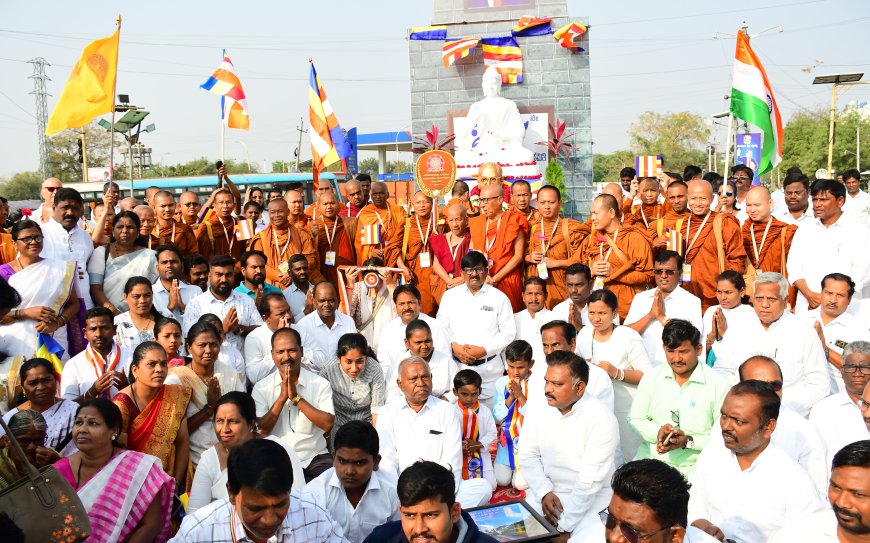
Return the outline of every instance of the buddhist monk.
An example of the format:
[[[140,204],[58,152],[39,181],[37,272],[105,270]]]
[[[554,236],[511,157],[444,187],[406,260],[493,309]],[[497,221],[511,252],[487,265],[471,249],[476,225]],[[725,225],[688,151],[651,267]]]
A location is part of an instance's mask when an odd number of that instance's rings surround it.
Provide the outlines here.
[[[309,264],[310,281],[315,284],[323,279],[320,271],[320,267],[316,244],[310,233],[291,224],[289,218],[289,209],[286,201],[278,197],[268,202],[267,210],[270,222],[268,226],[258,234],[250,240],[249,250],[258,250],[263,251],[267,258],[266,269],[266,281],[273,285],[283,289],[288,287],[292,281],[292,277],[289,271],[289,258],[295,254],[301,254],[305,256]]]
[[[345,217],[356,218],[359,214],[366,202],[363,199],[363,194],[360,182],[355,179],[351,179],[344,184],[346,204],[341,209],[338,216]]]
[[[335,194],[331,191],[321,194],[319,202],[320,210],[317,217],[319,227],[311,232],[315,236],[322,276],[338,288],[338,266],[356,266],[353,238],[355,232],[356,219],[351,217],[339,217],[338,212],[340,205]]]
[[[288,220],[292,225],[298,228],[307,228],[311,217],[304,212],[304,204],[303,195],[302,190],[290,189],[284,194],[284,199],[288,205],[288,212],[289,210]]]
[[[145,191],[145,201],[146,205],[153,207],[153,198],[155,194],[161,190],[157,187],[153,186],[148,186]]]
[[[154,235],[156,220],[154,211],[150,206],[142,204],[135,207],[133,211],[139,217],[140,223],[140,236],[145,240],[147,248],[154,249],[160,245],[160,241],[158,237]]]
[[[412,283],[416,285],[421,294],[420,304],[422,312],[434,317],[437,310],[437,305],[431,290],[432,258],[432,252],[430,244],[430,238],[435,232],[434,217],[432,213],[432,199],[419,191],[413,195],[412,204],[415,212],[413,216],[406,219],[404,229],[401,249],[397,258],[397,266],[405,270]]]
[[[461,273],[461,259],[469,250],[471,238],[468,231],[468,222],[467,207],[461,202],[457,202],[446,208],[446,224],[448,231],[444,234],[433,235],[430,240],[433,256],[433,268],[430,277],[430,282],[433,296],[436,302],[440,302],[443,293],[448,289],[464,283],[464,279]]]
[[[525,257],[527,277],[539,277],[546,281],[546,308],[551,309],[567,298],[565,269],[572,264],[580,263],[580,247],[590,232],[589,227],[575,220],[559,217],[562,206],[561,192],[555,186],[545,185],[538,191],[538,210],[540,214],[539,220],[530,224],[530,236]]]
[[[666,192],[667,201],[665,214],[659,219],[650,222],[647,230],[648,236],[652,241],[652,245],[654,252],[664,249],[674,250],[682,255],[683,247],[670,246],[670,230],[680,231],[684,222],[689,215],[688,206],[687,185],[681,181],[674,181],[668,185]]]
[[[196,235],[200,254],[208,261],[215,255],[230,255],[238,262],[245,248],[245,243],[237,240],[235,233],[236,220],[232,214],[235,208],[234,195],[227,189],[219,189],[214,195],[213,213],[211,217],[203,221],[197,229]]]
[[[382,258],[386,267],[395,267],[398,251],[392,251],[389,256],[386,248],[390,246],[401,247],[405,215],[402,207],[388,203],[388,189],[386,184],[382,182],[373,182],[370,188],[371,203],[363,207],[358,217],[357,230],[355,237],[355,249],[357,260],[357,265],[361,265],[370,258]],[[373,230],[380,233],[380,242],[375,239],[370,240],[361,235],[364,229]]]
[[[755,186],[748,191],[745,201],[746,211],[750,219],[744,222],[742,227],[743,247],[747,257],[747,273],[752,276],[751,269],[758,273],[765,272],[778,272],[787,278],[786,262],[793,238],[798,227],[794,225],[789,225],[771,216],[773,204],[769,190],[762,186]],[[748,293],[751,297],[751,286],[748,281],[747,286]]]
[[[127,197],[119,200],[119,206],[122,211],[133,211],[137,206],[142,205],[140,201],[132,197]]]
[[[156,214],[157,225],[155,229],[160,245],[167,244],[175,245],[185,255],[194,253],[198,251],[198,244],[193,230],[185,224],[175,219],[176,204],[173,195],[166,191],[159,191],[153,196],[152,200]]]
[[[525,216],[530,225],[540,221],[540,213],[531,205],[532,195],[531,186],[526,180],[516,180],[510,185],[511,203],[514,210]]]
[[[7,221],[9,210],[8,202],[6,198],[0,197],[0,264],[5,264],[10,262],[16,258],[17,252],[14,241],[10,233],[4,227]]]
[[[707,307],[718,304],[716,296],[716,276],[726,270],[733,270],[742,274],[745,269],[746,254],[743,247],[743,240],[739,223],[734,216],[727,214],[719,214],[711,210],[713,190],[709,182],[702,180],[688,183],[688,204],[690,212],[681,230],[686,249],[683,274],[691,280],[681,286],[700,298],[702,302],[702,311],[706,311]]]
[[[602,189],[601,194],[611,194],[618,202],[622,202],[623,196],[621,186],[617,183],[606,183]],[[594,227],[591,214],[584,223],[592,230]],[[623,219],[622,208],[621,209],[621,213],[618,217],[618,221],[621,223]]]
[[[594,229],[581,246],[581,262],[589,266],[593,276],[593,290],[600,288],[607,288],[616,294],[618,301],[618,310],[621,320],[625,320],[635,293],[645,290],[653,280],[653,257],[648,238],[637,229],[629,225],[620,224],[620,214],[621,210],[619,201],[612,194],[600,194],[593,201],[590,213]]]
[[[179,202],[177,209],[180,221],[194,229],[197,227],[199,214],[201,207],[198,195],[190,191],[186,191],[181,194],[179,198]]]
[[[489,263],[489,270],[486,281],[503,292],[511,302],[514,313],[521,311],[524,307],[522,300],[523,264],[529,228],[529,224],[523,215],[513,210],[504,211],[502,206],[504,197],[501,183],[483,186],[480,193],[480,204],[482,215],[469,220],[469,228],[472,248],[485,254]]]
[[[660,190],[660,184],[656,178],[643,178],[639,184],[638,196],[640,200],[640,204],[631,206],[630,213],[625,216],[623,220],[623,224],[633,226],[642,233],[646,233],[653,222],[663,217],[665,213],[665,205],[659,202]]]
[[[318,184],[314,192],[314,202],[305,209],[305,213],[314,224],[317,224],[317,215],[319,212],[319,206],[320,196],[329,192],[334,192],[332,185],[328,181],[322,180]]]

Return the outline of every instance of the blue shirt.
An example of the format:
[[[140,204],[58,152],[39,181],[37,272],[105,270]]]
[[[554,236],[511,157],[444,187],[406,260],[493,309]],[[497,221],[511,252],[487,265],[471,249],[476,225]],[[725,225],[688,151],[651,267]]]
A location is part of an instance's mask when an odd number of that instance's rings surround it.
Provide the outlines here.
[[[255,291],[250,289],[246,285],[244,281],[238,286],[234,290],[249,297],[253,300],[255,297]],[[272,293],[283,294],[281,290],[274,286],[268,283],[263,283],[263,294],[264,296]]]

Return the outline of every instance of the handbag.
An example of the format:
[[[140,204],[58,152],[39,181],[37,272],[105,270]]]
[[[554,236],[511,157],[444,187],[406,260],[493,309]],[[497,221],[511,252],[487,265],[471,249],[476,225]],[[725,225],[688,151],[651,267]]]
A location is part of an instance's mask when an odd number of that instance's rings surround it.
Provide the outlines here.
[[[5,513],[25,533],[25,541],[29,543],[68,543],[83,542],[89,537],[91,530],[90,522],[84,507],[76,492],[54,466],[46,466],[38,470],[27,459],[19,443],[1,417],[0,423],[16,454],[25,461],[27,475],[0,492],[0,512]]]

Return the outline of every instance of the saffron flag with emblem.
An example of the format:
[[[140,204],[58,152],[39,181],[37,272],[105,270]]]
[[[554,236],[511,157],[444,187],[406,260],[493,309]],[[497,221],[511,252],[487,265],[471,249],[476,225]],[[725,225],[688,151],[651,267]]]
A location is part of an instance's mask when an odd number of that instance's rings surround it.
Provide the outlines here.
[[[46,125],[45,134],[49,136],[65,129],[83,127],[98,115],[111,112],[114,106],[114,91],[117,69],[120,28],[110,36],[94,41],[85,47],[79,60],[77,61]]]
[[[38,337],[37,349],[34,354],[34,358],[43,358],[50,361],[54,369],[56,374],[59,378],[63,369],[63,365],[61,359],[64,353],[64,348],[50,335],[39,332]]]
[[[750,47],[748,35],[745,30],[738,31],[731,97],[730,110],[735,117],[759,128],[763,133],[760,158],[756,175],[759,176],[768,172],[782,160],[783,144],[783,130],[780,113],[775,100],[772,89],[761,62]]]
[[[330,165],[348,157],[353,152],[337,119],[317,74],[312,61],[311,63],[309,82],[309,98],[310,128],[309,133],[311,146],[313,170],[321,171]]]
[[[382,243],[381,225],[362,225],[360,228],[360,241],[361,245],[377,245]]]
[[[451,66],[458,60],[462,58],[466,58],[479,43],[481,38],[464,38],[460,39],[445,40],[443,47],[443,63],[445,68]]]
[[[249,130],[249,118],[246,98],[240,82],[234,71],[234,67],[225,50],[224,49],[222,62],[211,76],[201,87],[205,90],[221,96],[222,119],[228,128],[233,128],[245,130]]]
[[[569,49],[573,52],[584,51],[584,49],[576,45],[574,41],[588,31],[588,26],[575,23],[571,23],[554,32],[554,38],[558,41],[563,48]]]
[[[548,17],[541,18],[526,16],[520,18],[516,26],[512,30],[513,37],[523,37],[545,35],[549,34],[553,32],[550,25],[552,18]]]
[[[515,39],[511,36],[504,37],[482,38],[481,41],[485,66],[493,66],[501,75],[503,84],[522,83],[522,52]]]
[[[417,27],[411,28],[409,38],[411,40],[435,41],[447,39],[447,27],[444,25],[439,25],[437,26],[433,26]]]

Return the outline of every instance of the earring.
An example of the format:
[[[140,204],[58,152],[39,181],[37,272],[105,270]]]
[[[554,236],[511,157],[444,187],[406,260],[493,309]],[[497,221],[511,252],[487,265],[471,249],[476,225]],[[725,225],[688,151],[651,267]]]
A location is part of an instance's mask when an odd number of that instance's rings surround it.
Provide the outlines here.
[[[115,434],[113,434],[111,439],[114,440],[116,439],[117,435]]]

